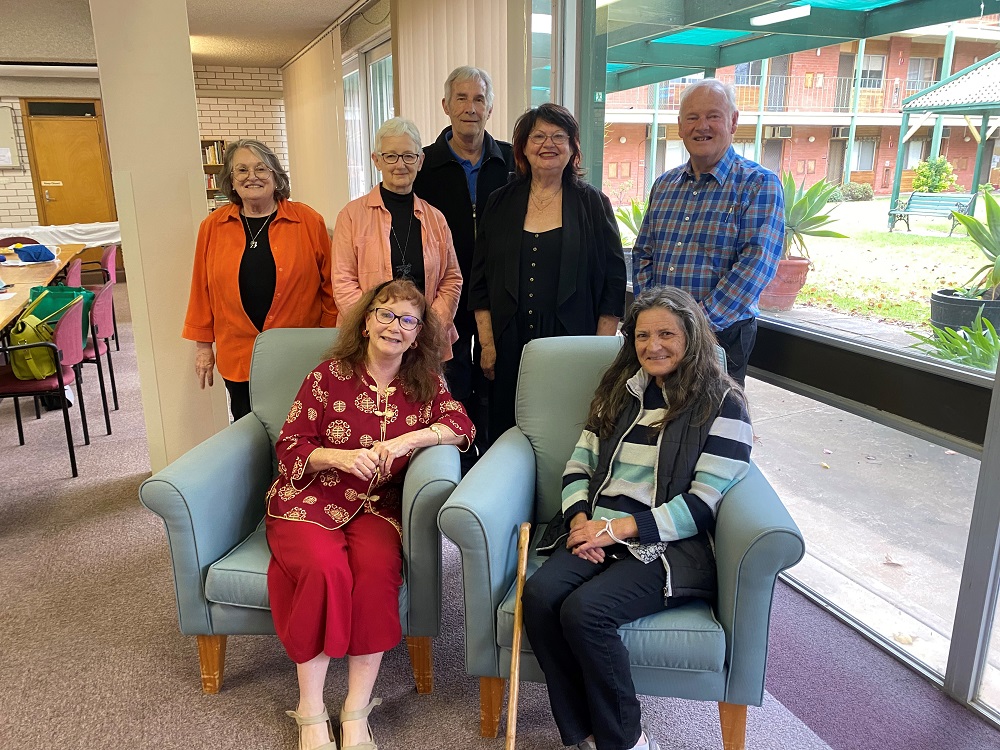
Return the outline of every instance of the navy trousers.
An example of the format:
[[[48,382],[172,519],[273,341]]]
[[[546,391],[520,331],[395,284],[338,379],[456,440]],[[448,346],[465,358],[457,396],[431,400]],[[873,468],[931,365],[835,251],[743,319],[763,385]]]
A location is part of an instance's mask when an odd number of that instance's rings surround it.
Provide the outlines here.
[[[607,556],[602,564],[585,561],[561,546],[526,582],[522,599],[525,630],[533,651],[544,672],[552,711],[564,745],[575,745],[593,733],[598,750],[630,750],[641,736],[640,707],[631,676],[628,652],[616,630],[620,625],[664,609],[665,570],[659,559],[644,565],[620,546],[604,548],[619,555],[619,560]]]

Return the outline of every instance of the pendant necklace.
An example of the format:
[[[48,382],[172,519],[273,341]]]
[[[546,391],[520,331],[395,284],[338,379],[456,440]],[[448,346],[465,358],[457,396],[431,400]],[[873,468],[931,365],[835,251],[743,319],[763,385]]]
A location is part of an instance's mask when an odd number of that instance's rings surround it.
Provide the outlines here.
[[[254,249],[258,246],[257,239],[270,221],[274,214],[269,214],[264,222],[256,233],[252,233],[247,217],[241,213],[241,217],[246,227],[248,235],[251,235],[251,241],[249,245],[249,249]]]
[[[532,189],[529,190],[529,196],[539,212],[543,212],[554,200],[560,193],[562,189],[562,185],[546,199],[541,199],[537,197],[535,191]]]
[[[408,242],[413,221],[413,214],[411,211],[410,220],[408,226],[405,243],[401,245],[392,225],[390,225],[390,231],[400,253],[401,263],[394,268],[394,278],[409,279],[412,268],[412,264],[406,262],[406,254],[408,247]]]

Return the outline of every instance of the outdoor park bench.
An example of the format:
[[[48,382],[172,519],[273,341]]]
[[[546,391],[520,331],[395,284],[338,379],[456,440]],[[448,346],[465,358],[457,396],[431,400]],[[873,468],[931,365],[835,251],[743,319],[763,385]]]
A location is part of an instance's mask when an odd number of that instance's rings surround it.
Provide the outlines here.
[[[951,224],[950,237],[958,223],[952,215],[953,210],[966,215],[970,213],[972,202],[975,196],[971,193],[936,193],[914,192],[903,203],[903,199],[899,199],[891,210],[889,216],[890,232],[894,227],[895,223],[901,220],[906,223],[908,232],[910,230],[909,217],[913,215],[951,218]]]

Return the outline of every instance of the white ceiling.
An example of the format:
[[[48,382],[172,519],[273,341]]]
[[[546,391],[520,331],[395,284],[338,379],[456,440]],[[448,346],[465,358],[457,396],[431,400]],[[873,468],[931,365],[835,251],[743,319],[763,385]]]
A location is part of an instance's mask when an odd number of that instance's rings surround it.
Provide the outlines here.
[[[231,0],[187,0],[194,63],[201,65],[222,65],[246,67],[279,67],[287,62],[353,5],[354,0],[247,0],[238,3]],[[88,0],[0,0],[5,39],[18,41],[7,45],[0,52],[0,62],[36,62],[95,63],[96,59]]]

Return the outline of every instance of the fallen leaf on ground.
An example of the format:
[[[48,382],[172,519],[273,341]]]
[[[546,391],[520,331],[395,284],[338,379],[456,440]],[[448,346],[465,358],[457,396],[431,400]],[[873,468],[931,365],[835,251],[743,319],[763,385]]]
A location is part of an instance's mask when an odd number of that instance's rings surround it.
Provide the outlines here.
[[[893,560],[889,554],[885,554],[883,564],[888,566],[895,567],[903,567],[903,564]]]
[[[826,463],[821,461],[820,466],[825,469],[830,469],[831,467]]]
[[[914,637],[908,634],[896,632],[892,636],[893,640],[894,640],[902,645],[912,645],[915,639]]]

